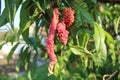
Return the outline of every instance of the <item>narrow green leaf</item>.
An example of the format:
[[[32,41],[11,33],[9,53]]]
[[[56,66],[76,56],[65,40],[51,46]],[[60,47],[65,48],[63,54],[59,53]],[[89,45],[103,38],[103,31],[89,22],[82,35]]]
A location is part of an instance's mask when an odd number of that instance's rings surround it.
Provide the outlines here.
[[[120,23],[120,17],[119,17],[115,19],[114,22],[114,29],[116,34],[118,34],[118,27]]]
[[[74,25],[78,27],[84,24],[85,23],[91,24],[90,25],[90,27],[93,27],[94,26],[92,18],[89,12],[82,8],[79,4],[75,3],[73,6],[73,7],[75,10],[75,21]],[[78,7],[78,5],[79,5],[79,6]]]
[[[80,47],[76,46],[71,46],[70,49],[75,55],[87,54],[92,55],[92,53],[88,51],[88,50],[84,48],[79,46]]]
[[[97,2],[97,0],[92,0],[92,1],[95,5]]]
[[[30,42],[28,38],[29,36],[29,29],[25,30],[22,34],[22,36],[24,40],[27,44],[30,44]]]
[[[5,8],[0,16],[0,27],[4,25],[8,22],[8,17],[7,14],[8,16],[7,9]]]
[[[97,74],[91,73],[90,73],[88,77],[88,80],[97,80],[96,75]]]
[[[20,56],[21,60],[22,63],[25,64],[25,60],[27,57],[28,52],[29,48],[30,47],[27,47],[23,46],[21,50]]]
[[[6,42],[1,42],[0,45],[0,50],[2,48],[5,43]]]
[[[14,52],[19,44],[18,42],[16,45],[15,43],[15,45],[11,50],[7,57],[7,58],[8,63],[10,59],[11,59]]]
[[[30,20],[30,13],[29,12],[30,8],[30,4],[32,4],[31,1],[27,0],[22,4],[22,5],[20,13],[20,29],[18,33],[18,35],[21,35],[22,33],[23,38],[28,45],[29,43],[28,36],[29,30],[30,29],[28,29],[32,22],[32,20]]]
[[[30,13],[29,14],[30,5],[29,7],[30,1],[28,0],[26,0],[22,5],[20,13],[20,29],[23,30],[22,27],[23,29],[28,21],[29,23]]]
[[[94,35],[93,35],[95,43],[95,47],[98,53],[99,51],[102,55],[103,53],[106,58],[107,54],[107,53],[105,41],[105,34],[103,28],[100,26],[95,22],[94,25]]]
[[[74,4],[73,7],[75,11],[75,21],[73,26],[80,27],[82,24],[81,11],[80,13],[79,6],[76,4]]]
[[[45,12],[42,8],[38,1],[34,1],[36,4],[39,10],[43,12],[44,14]]]
[[[115,64],[116,59],[115,46],[115,44],[114,46],[115,42],[113,38],[109,33],[105,31],[106,43],[108,45],[109,49],[112,54],[111,56],[112,58],[112,63]]]
[[[17,11],[17,10],[20,5],[22,1],[23,0],[12,0],[15,2],[12,2],[14,6],[12,6],[13,8],[13,17],[15,17],[15,15]]]
[[[62,0],[57,0],[57,5],[60,6]]]
[[[76,55],[81,55],[82,54],[79,49],[74,48],[70,48],[71,51]]]
[[[87,46],[90,36],[87,32],[82,32],[80,36],[80,42],[82,47],[87,48]]]
[[[90,24],[90,28],[91,27],[95,26],[93,25],[93,21],[91,16],[89,12],[84,9],[80,7],[80,10],[83,22],[86,22]]]
[[[22,29],[19,31],[22,33],[30,27],[32,21],[30,20],[27,22],[26,23]]]

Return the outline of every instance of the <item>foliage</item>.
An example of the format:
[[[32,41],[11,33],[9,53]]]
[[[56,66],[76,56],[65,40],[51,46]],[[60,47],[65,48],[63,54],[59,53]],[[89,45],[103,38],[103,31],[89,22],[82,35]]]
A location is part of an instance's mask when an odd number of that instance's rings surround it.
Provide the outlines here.
[[[119,35],[120,31],[120,15],[119,13],[120,9],[120,5],[118,4],[112,5],[114,4],[107,4],[109,3],[103,4],[96,1],[98,0],[45,0],[5,0],[5,6],[6,6],[1,16],[0,17],[0,26],[4,25],[9,22],[12,30],[14,30],[14,17],[18,8],[18,7],[23,6],[21,7],[20,16],[20,28],[16,36],[18,37],[21,35],[28,46],[26,48],[24,45],[21,51],[20,58],[18,61],[17,67],[19,72],[19,68],[21,64],[24,65],[29,79],[34,79],[31,74],[30,67],[31,63],[30,61],[30,57],[32,53],[32,50],[35,50],[35,54],[33,59],[32,70],[34,72],[38,54],[38,52],[37,48],[41,49],[43,52],[43,54],[46,54],[45,46],[40,43],[43,37],[40,37],[39,32],[39,28],[45,28],[45,31],[48,35],[48,26],[50,22],[52,16],[52,12],[54,8],[58,7],[59,8],[61,12],[61,16],[63,16],[62,12],[65,7],[72,7],[75,11],[75,21],[73,25],[69,28],[70,33],[69,36],[68,45],[64,46],[58,41],[57,34],[55,40],[55,45],[54,49],[58,60],[56,66],[55,64],[54,72],[55,80],[103,80],[111,78],[113,80],[119,80],[120,78],[120,72],[117,71],[120,69],[120,48],[119,43],[120,45],[120,40],[117,40],[115,37]],[[29,26],[34,22],[36,22],[36,24],[34,36],[30,37],[29,34]],[[10,59],[17,45],[14,46],[12,50],[8,56],[8,60]],[[15,40],[13,36],[12,42]],[[32,47],[31,51],[28,47]]]

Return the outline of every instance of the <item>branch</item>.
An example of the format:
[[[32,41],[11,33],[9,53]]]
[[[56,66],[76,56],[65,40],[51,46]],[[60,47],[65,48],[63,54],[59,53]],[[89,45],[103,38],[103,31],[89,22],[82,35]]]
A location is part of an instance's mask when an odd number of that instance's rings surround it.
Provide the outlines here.
[[[117,70],[109,76],[106,80],[110,80],[117,72],[118,74],[118,70]]]
[[[117,70],[110,75],[108,74],[103,76],[103,80],[110,80],[117,72],[118,74],[118,70]],[[106,79],[104,78],[109,77]]]

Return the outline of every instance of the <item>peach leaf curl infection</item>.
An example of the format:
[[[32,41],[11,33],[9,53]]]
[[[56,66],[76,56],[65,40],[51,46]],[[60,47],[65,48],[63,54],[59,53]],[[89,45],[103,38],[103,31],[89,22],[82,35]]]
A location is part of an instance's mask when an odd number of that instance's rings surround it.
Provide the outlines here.
[[[59,14],[60,16],[58,8],[56,8],[53,10],[53,14],[51,22],[49,26],[49,32],[48,36],[46,40],[46,49],[48,54],[50,58],[50,60],[48,68],[49,73],[48,74],[49,76],[53,74],[54,65],[56,64],[57,60],[56,56],[54,52],[54,38],[57,30],[58,34],[60,40],[63,44],[64,45],[68,44],[67,43],[69,31],[67,31],[67,28],[71,26],[73,24],[74,20],[74,10],[71,8],[65,8],[64,11],[64,16],[62,21],[60,23],[59,20]]]

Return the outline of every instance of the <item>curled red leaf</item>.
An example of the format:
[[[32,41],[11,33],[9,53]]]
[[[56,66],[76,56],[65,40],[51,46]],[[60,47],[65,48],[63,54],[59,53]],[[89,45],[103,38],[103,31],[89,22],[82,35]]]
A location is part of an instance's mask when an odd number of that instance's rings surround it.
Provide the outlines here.
[[[58,23],[57,27],[58,35],[60,40],[63,44],[64,45],[68,44],[67,43],[68,37],[69,32],[66,30],[66,26],[64,22],[59,22],[61,23]]]
[[[50,76],[52,74],[54,65],[56,62],[57,61],[56,56],[54,52],[54,36],[55,38],[56,27],[59,21],[59,12],[57,8],[55,8],[53,12],[53,14],[51,22],[49,28],[49,32],[48,37],[46,41],[46,49],[48,54],[50,58],[50,61],[48,69],[49,73]]]
[[[74,20],[74,15],[75,13],[73,9],[71,8],[65,8],[64,11],[64,16],[63,20],[65,23],[67,28],[68,27],[69,27],[73,24]]]

